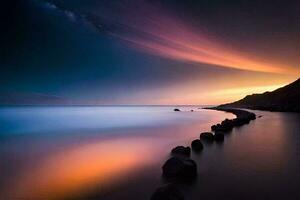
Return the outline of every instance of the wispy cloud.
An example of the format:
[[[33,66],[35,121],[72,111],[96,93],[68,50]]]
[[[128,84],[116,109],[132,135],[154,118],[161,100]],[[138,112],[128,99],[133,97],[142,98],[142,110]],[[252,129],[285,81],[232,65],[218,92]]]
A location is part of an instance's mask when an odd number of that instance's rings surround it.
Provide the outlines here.
[[[261,72],[290,74],[300,70],[289,66],[285,66],[274,63],[271,61],[266,62],[259,59],[259,56],[247,55],[245,53],[239,52],[229,45],[228,46],[220,39],[208,33],[204,33],[200,30],[196,30],[186,25],[179,20],[174,19],[161,15],[156,17],[156,19],[145,25],[138,27],[131,27],[128,25],[127,30],[131,30],[128,32],[121,31],[111,33],[115,36],[123,40],[128,42],[136,48],[149,53],[171,59],[197,63],[202,63],[216,65],[222,67]]]
[[[221,38],[212,34],[203,27],[194,27],[185,21],[166,11],[158,8],[145,1],[134,2],[136,4],[127,4],[128,2],[117,1],[119,3],[107,3],[102,7],[95,7],[82,17],[83,15],[70,10],[59,8],[56,4],[47,3],[48,7],[52,9],[56,9],[63,13],[71,20],[81,19],[85,21],[101,32],[106,31],[106,33],[126,42],[134,48],[144,52],[169,59],[195,63],[202,63],[221,67],[260,72],[287,74],[299,73],[299,68],[292,66],[288,66],[276,63],[271,60],[266,60],[259,55],[249,54],[236,49],[228,44]]]
[[[99,30],[103,31],[103,26],[97,26],[98,23],[108,25],[108,33],[126,42],[133,47],[141,51],[170,59],[196,63],[201,63],[215,65],[221,67],[260,72],[287,74],[299,73],[299,69],[294,66],[289,66],[274,62],[273,60],[267,60],[262,55],[258,55],[240,50],[228,44],[223,38],[213,34],[204,27],[197,27],[191,26],[189,22],[163,9],[154,6],[145,1],[134,4],[134,8],[130,5],[119,3],[117,8],[113,6],[111,7],[106,7],[106,11],[96,7],[93,11],[92,23],[96,25]]]

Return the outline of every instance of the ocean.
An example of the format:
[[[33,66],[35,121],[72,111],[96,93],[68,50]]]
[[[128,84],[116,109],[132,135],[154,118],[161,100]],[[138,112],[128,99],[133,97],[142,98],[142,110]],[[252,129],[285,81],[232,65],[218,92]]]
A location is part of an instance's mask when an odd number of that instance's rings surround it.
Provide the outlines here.
[[[200,109],[199,106],[68,106],[51,107],[51,106],[38,107],[23,106],[25,107],[0,107],[0,199],[99,199],[103,200],[126,199],[149,199],[154,189],[166,183],[161,177],[161,167],[169,155],[171,149],[178,145],[189,145],[192,140],[198,138],[201,132],[210,130],[210,126],[227,118],[233,118],[233,114],[216,111]],[[298,183],[300,179],[300,134],[300,115],[293,113],[283,113],[255,111],[255,113],[263,116],[247,125],[233,130],[230,134],[226,135],[224,143],[220,144],[205,144],[202,154],[192,154],[192,158],[197,162],[199,175],[196,181],[190,185],[182,184],[182,191],[187,199],[251,199],[299,199]],[[182,112],[173,112],[174,107],[180,108]]]

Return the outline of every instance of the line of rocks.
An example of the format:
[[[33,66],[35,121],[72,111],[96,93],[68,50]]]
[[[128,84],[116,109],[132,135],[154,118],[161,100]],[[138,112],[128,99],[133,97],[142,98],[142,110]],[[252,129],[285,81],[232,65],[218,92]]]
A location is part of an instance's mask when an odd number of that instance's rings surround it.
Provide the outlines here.
[[[205,132],[201,133],[199,139],[196,139],[191,142],[191,147],[177,146],[171,150],[171,157],[166,161],[162,167],[162,177],[169,183],[165,185],[156,189],[156,191],[151,195],[151,200],[184,200],[184,197],[178,188],[176,183],[185,183],[193,181],[197,178],[197,165],[194,160],[190,159],[191,151],[198,153],[202,151],[204,147],[202,142],[208,143],[219,142],[224,142],[224,134],[228,133],[235,127],[241,126],[247,124],[252,120],[256,120],[256,114],[243,110],[234,109],[228,108],[222,108],[216,107],[214,108],[207,108],[231,113],[237,116],[235,119],[224,119],[221,123],[211,126],[211,132]],[[174,111],[180,111],[178,108],[178,110],[174,109]]]

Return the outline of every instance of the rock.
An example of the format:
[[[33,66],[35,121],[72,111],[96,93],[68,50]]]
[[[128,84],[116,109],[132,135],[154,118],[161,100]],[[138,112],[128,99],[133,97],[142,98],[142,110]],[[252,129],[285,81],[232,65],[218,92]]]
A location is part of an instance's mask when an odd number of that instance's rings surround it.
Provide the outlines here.
[[[240,118],[235,118],[234,120],[233,118],[234,126],[241,126],[247,123],[242,119]]]
[[[164,186],[163,186],[157,189],[156,190],[152,195],[150,199],[151,200],[184,200],[184,198],[182,194],[174,184],[169,184]]]
[[[217,125],[213,125],[211,126],[211,130],[214,131],[217,129],[218,123]]]
[[[249,123],[250,121],[250,119],[245,117],[241,117],[239,118],[233,119],[234,125],[235,126],[241,126]]]
[[[250,113],[249,112],[248,117],[250,120],[255,120],[256,119],[256,115],[254,113]]]
[[[203,146],[202,142],[198,139],[197,139],[193,141],[192,140],[191,146],[194,151],[199,151],[203,150]]]
[[[214,135],[210,132],[204,132],[200,134],[200,139],[204,141],[211,142],[215,141],[214,140]]]
[[[176,108],[175,107],[174,111],[180,111],[180,109]]]
[[[232,114],[236,115],[236,118],[231,120],[230,119],[226,119],[219,124],[211,126],[211,130],[217,132],[215,131],[226,132],[231,131],[231,129],[235,127],[240,126],[247,124],[252,120],[254,120],[256,119],[256,115],[255,114],[244,110],[228,108],[224,107],[224,104],[223,106],[219,106],[214,109],[227,112],[233,113]]]
[[[172,157],[166,161],[162,168],[163,174],[164,177],[168,179],[188,180],[190,180],[196,177],[197,175],[197,167],[196,163],[192,160],[188,158],[180,157]]]
[[[227,131],[232,130],[234,126],[234,124],[233,120],[226,119],[222,121],[221,124],[222,128]]]
[[[194,112],[194,110],[191,110],[191,112]]]
[[[224,126],[220,124],[216,124],[218,125],[213,125],[211,128],[212,131],[216,131],[227,132],[231,129],[229,129]]]
[[[216,142],[223,142],[224,140],[224,134],[219,132],[218,132],[216,134],[215,132],[214,139]]]
[[[174,148],[173,148],[171,152],[171,154],[176,155],[180,155],[189,157],[191,152],[191,148],[190,147],[178,146]]]
[[[232,120],[226,119],[222,121],[221,124],[213,125],[211,128],[212,131],[216,131],[225,132],[231,131],[235,125],[234,124],[234,120]]]

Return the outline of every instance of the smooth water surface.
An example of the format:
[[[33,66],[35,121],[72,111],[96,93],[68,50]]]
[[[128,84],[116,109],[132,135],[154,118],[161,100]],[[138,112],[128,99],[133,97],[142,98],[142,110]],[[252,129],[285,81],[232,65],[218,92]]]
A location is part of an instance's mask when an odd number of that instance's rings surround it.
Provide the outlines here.
[[[101,107],[4,107],[0,109],[0,136],[1,140],[0,149],[1,161],[0,193],[2,199],[54,199],[81,198],[85,199],[87,195],[94,194],[99,198],[112,197],[109,193],[128,184],[128,179],[132,183],[141,177],[144,172],[151,174],[152,180],[152,186],[148,188],[149,192],[160,184],[160,164],[168,155],[171,148],[176,145],[183,144],[188,144],[191,139],[199,136],[200,131],[208,128],[212,123],[220,120],[225,117],[234,117],[230,114],[220,113],[213,111],[203,110],[196,107],[181,107],[182,112],[173,112],[174,107],[142,106],[105,106]],[[150,194],[144,193],[142,198]],[[189,112],[192,108],[196,112]]]
[[[180,145],[189,145],[192,140],[198,138],[200,132],[209,130],[211,125],[221,121],[225,118],[233,118],[231,114],[217,111],[197,109],[197,107],[180,107],[184,112],[173,112],[174,107],[142,106],[119,106],[113,107],[6,107],[0,109],[0,171],[0,199],[99,199],[103,200],[134,199],[141,200],[148,199],[156,188],[165,183],[161,178],[161,167],[164,161],[168,158],[171,148]],[[284,113],[253,111],[258,115],[263,115],[248,125],[235,129],[226,136],[223,144],[205,144],[204,152],[190,156],[198,163],[198,178],[194,183],[187,185],[183,184],[181,189],[187,199],[191,200],[202,199],[231,199],[235,200],[246,199],[300,199],[299,183],[300,179],[300,115],[293,113]],[[196,112],[189,112],[192,108]]]

